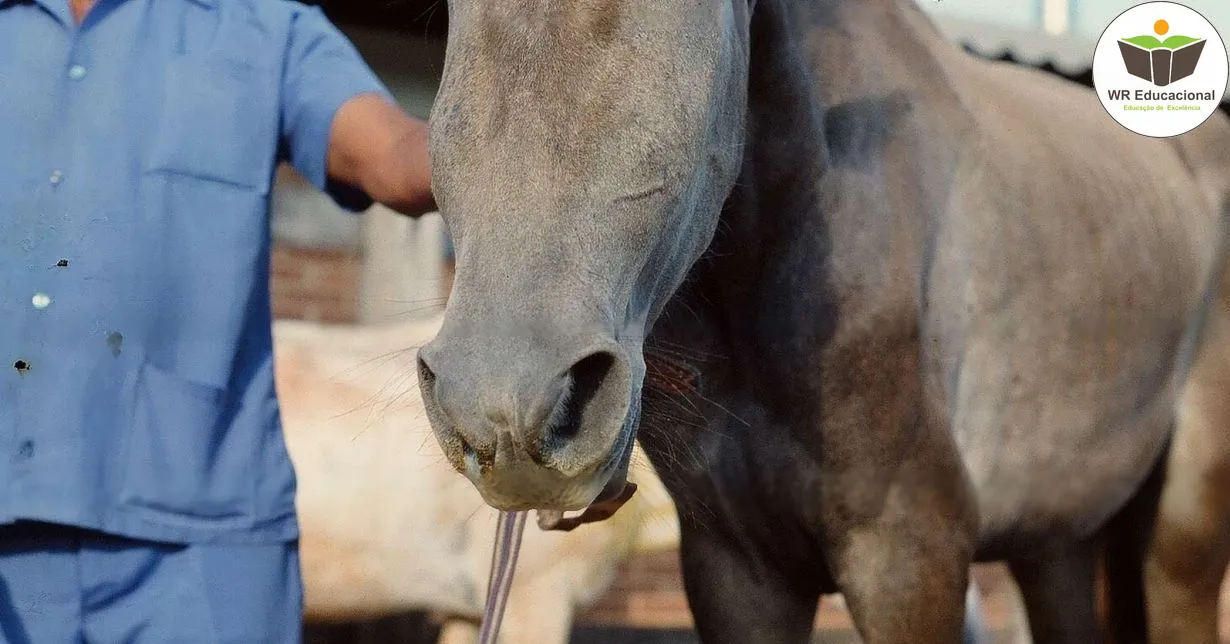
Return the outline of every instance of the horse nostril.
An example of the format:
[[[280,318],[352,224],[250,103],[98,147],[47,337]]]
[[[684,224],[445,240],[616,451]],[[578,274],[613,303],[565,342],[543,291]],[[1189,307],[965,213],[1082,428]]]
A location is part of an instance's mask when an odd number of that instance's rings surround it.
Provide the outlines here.
[[[428,365],[420,353],[417,360],[418,376],[422,386],[433,391],[436,379],[436,374]]]
[[[463,457],[466,469],[475,472],[482,471],[481,463],[477,452],[471,443],[463,437],[459,437],[463,450]]]
[[[477,462],[476,451],[470,441],[458,433],[456,425],[439,403],[437,388],[437,377],[435,372],[428,364],[420,352],[417,358],[417,368],[420,393],[426,410],[434,425],[440,422],[457,434],[456,439],[460,442],[466,464],[470,465]]]
[[[562,394],[549,415],[544,436],[546,451],[550,452],[564,445],[576,437],[581,427],[588,407],[598,394],[603,384],[616,363],[616,356],[606,351],[600,351],[589,355],[574,364],[569,370],[567,376],[568,382]]]

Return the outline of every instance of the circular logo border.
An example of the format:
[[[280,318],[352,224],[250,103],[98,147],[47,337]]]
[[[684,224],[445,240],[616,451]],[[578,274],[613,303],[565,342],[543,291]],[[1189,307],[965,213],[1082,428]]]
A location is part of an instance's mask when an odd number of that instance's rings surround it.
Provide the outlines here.
[[[1227,75],[1230,76],[1230,48],[1215,24],[1199,11],[1185,4],[1171,0],[1153,0],[1134,5],[1123,10],[1109,21],[1095,42],[1093,56],[1090,62],[1090,75],[1094,90],[1100,104],[1112,120],[1121,127],[1137,135],[1157,139],[1166,139],[1184,135],[1206,123],[1221,106],[1225,104],[1230,92],[1227,91],[1225,82],[1219,91],[1221,95],[1216,106],[1202,120],[1183,132],[1166,135],[1152,135],[1136,131],[1115,117],[1102,98],[1101,90],[1098,86],[1096,70],[1097,54],[1111,26],[1128,12],[1151,5],[1172,5],[1184,8],[1198,16],[1208,25],[1219,41],[1227,63]]]

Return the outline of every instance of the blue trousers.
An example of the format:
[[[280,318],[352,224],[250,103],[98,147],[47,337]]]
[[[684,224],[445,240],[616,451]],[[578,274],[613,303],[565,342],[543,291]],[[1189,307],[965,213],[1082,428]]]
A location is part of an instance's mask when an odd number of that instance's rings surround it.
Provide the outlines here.
[[[33,523],[0,526],[0,644],[301,644],[302,590],[297,543],[270,545],[174,545],[137,541],[67,527]]]

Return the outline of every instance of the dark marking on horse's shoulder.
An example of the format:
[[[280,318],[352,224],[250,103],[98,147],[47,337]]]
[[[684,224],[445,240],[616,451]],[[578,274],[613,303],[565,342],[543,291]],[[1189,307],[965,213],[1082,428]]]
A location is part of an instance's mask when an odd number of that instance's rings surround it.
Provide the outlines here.
[[[867,169],[887,146],[895,129],[912,108],[912,101],[905,92],[895,91],[885,95],[863,97],[831,106],[826,109],[824,120],[825,137],[829,149],[831,162],[834,166],[855,169]]]

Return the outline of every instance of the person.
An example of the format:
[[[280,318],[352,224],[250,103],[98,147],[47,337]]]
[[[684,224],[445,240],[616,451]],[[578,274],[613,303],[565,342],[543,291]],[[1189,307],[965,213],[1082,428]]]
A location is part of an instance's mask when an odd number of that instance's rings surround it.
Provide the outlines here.
[[[301,599],[294,471],[283,441],[273,375],[269,282],[271,182],[283,160],[349,210],[359,212],[375,201],[413,217],[433,210],[426,124],[403,113],[355,50],[318,8],[277,0],[0,0],[0,412],[0,641],[11,644],[88,642],[277,644],[301,641]]]

